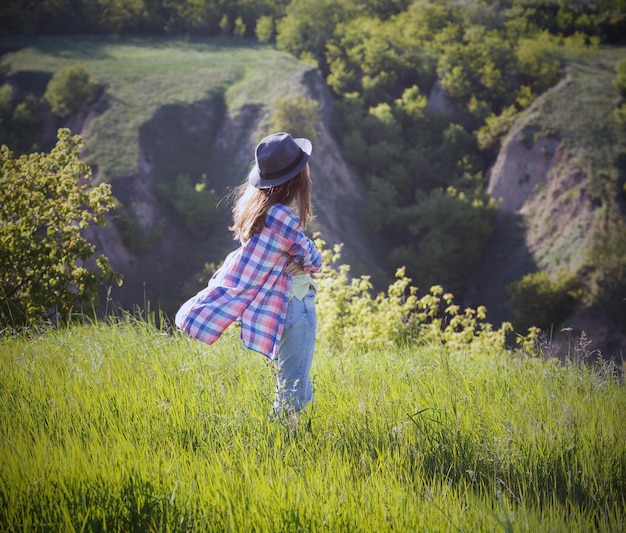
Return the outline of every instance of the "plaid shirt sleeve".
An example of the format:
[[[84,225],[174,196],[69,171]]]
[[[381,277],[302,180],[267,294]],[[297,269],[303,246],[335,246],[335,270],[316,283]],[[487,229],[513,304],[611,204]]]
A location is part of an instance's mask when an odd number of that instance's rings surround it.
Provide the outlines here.
[[[297,217],[288,207],[278,204],[271,207],[266,217],[266,227],[228,257],[223,266],[213,277],[207,287],[182,306],[176,317],[177,326],[199,340],[211,345],[231,323],[241,319],[241,337],[247,347],[273,359],[284,327],[284,319],[288,302],[290,278],[283,272],[290,255],[308,272],[318,271],[322,265],[321,255],[312,242],[302,231]]]
[[[277,204],[268,213],[266,220],[267,226],[274,231],[278,238],[282,240],[281,246],[297,263],[301,265],[306,272],[310,273],[319,271],[322,265],[322,260],[321,255],[311,240],[302,232],[298,218],[294,214],[290,209],[283,205]]]

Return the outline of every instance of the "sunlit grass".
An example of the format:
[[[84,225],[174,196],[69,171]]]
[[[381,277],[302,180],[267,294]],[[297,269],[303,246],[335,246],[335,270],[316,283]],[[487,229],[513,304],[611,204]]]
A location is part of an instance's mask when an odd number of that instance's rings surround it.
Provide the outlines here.
[[[500,350],[486,350],[482,356],[451,353],[439,345],[337,352],[320,342],[313,370],[317,397],[294,431],[270,416],[274,385],[271,366],[259,355],[244,350],[234,333],[211,347],[132,319],[108,325],[79,326],[30,338],[5,338],[0,345],[0,530],[319,531],[623,531],[626,487],[626,395],[623,384],[608,365],[596,370],[579,365],[515,356]]]

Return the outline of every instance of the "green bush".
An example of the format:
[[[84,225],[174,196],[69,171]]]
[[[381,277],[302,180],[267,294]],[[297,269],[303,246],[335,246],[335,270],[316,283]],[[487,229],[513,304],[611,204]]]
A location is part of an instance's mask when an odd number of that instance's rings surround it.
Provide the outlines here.
[[[11,124],[11,129],[15,140],[14,148],[17,152],[24,153],[37,150],[38,145],[37,143],[42,123],[44,119],[40,103],[32,93],[28,93],[23,101],[17,104],[13,112]]]
[[[115,219],[116,227],[120,233],[123,242],[128,249],[134,253],[140,256],[150,251],[163,236],[165,225],[165,218],[160,218],[158,222],[149,228],[144,228],[135,213],[137,207],[133,202],[129,207],[118,202],[116,206],[115,215]]]
[[[299,95],[292,98],[279,97],[274,102],[274,110],[269,119],[269,129],[272,131],[286,131],[297,137],[305,137],[313,141],[317,138],[317,126],[321,119],[321,115],[317,101],[309,98],[303,95]]]
[[[626,60],[622,60],[617,66],[616,71],[616,77],[614,81],[614,85],[619,91],[622,97],[626,99]]]
[[[43,119],[40,101],[31,93],[27,93],[23,100],[14,105],[13,101],[14,93],[11,85],[7,83],[0,87],[0,144],[5,144],[18,154],[26,153],[37,149],[37,137],[40,132]]]
[[[0,150],[0,187],[3,197],[0,207],[0,325],[17,327],[36,319],[52,316],[66,318],[72,309],[96,297],[98,285],[102,282],[110,284],[121,281],[113,272],[106,257],[100,255],[95,261],[95,269],[91,262],[95,249],[80,233],[92,223],[103,225],[105,221],[104,215],[113,205],[110,186],[104,183],[94,188],[80,182],[91,177],[90,167],[79,160],[79,150],[83,145],[82,139],[66,130],[59,130],[57,145],[48,153],[37,153],[14,158],[12,152],[4,145]]]
[[[347,346],[371,347],[393,345],[402,346],[411,341],[432,342],[462,349],[466,352],[473,351],[479,352],[489,347],[504,346],[507,333],[511,330],[510,324],[504,323],[496,331],[486,319],[487,308],[481,306],[476,309],[468,308],[463,309],[454,302],[454,296],[450,293],[445,293],[440,286],[433,286],[425,296],[419,298],[416,290],[402,268],[396,272],[396,279],[386,291],[373,296],[370,276],[351,277],[349,265],[340,264],[341,244],[329,249],[319,238],[316,243],[322,254],[324,260],[321,273],[317,276],[319,288],[317,297],[320,337],[339,351]]]
[[[230,23],[228,15],[224,14],[221,18],[219,23],[220,33],[221,37],[226,37],[230,35]]]
[[[4,124],[9,118],[11,114],[11,103],[13,95],[13,89],[11,85],[5,82],[0,88],[0,124]]]
[[[162,200],[172,207],[177,215],[181,217],[187,228],[194,232],[202,233],[214,225],[218,216],[217,204],[219,203],[220,197],[214,189],[206,189],[206,176],[203,176],[203,180],[194,184],[187,175],[179,175],[172,184],[161,183],[157,185],[157,192]]]
[[[546,330],[553,326],[558,326],[567,316],[571,314],[583,295],[583,284],[581,280],[572,275],[558,275],[555,280],[545,270],[525,275],[522,279],[509,284],[508,289],[510,296],[510,306],[514,316],[513,323],[517,330],[523,331],[533,326]]]
[[[485,124],[477,130],[476,134],[478,145],[481,150],[495,152],[499,149],[502,139],[506,136],[513,125],[519,114],[515,105],[507,106],[499,115],[492,114],[485,119]]]
[[[483,194],[462,192],[450,186],[446,191],[435,190],[426,195],[422,194],[420,200],[414,205],[404,209],[398,209],[395,213],[399,216],[397,228],[406,225],[410,239],[403,243],[397,243],[389,253],[389,264],[404,265],[409,273],[418,280],[422,286],[441,285],[455,294],[463,294],[468,284],[467,272],[475,266],[482,255],[492,231],[493,202]]]
[[[258,40],[262,43],[267,43],[273,40],[275,36],[275,26],[273,18],[270,16],[261,16],[257,21],[255,30],[255,34]]]
[[[237,17],[235,20],[234,24],[233,35],[236,37],[242,38],[245,36],[246,30],[246,26],[243,21],[242,17]]]
[[[611,217],[607,216],[600,231],[604,238],[596,241],[589,252],[587,262],[591,272],[590,277],[588,300],[596,302],[606,310],[619,316],[619,323],[626,323],[626,278],[626,226],[622,221],[618,213],[612,213]]]
[[[10,134],[11,106],[11,102],[13,94],[13,90],[10,84],[7,83],[0,86],[0,144],[9,144]]]
[[[63,68],[58,71],[53,75],[48,84],[44,96],[44,100],[48,102],[53,112],[60,117],[64,118],[74,114],[86,106],[94,102],[98,95],[100,90],[99,84],[91,79],[87,71],[83,65],[76,63]]]

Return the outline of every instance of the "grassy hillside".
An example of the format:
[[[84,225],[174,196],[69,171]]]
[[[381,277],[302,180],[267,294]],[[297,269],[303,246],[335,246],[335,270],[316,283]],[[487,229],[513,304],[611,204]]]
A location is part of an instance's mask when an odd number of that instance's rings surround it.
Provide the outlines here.
[[[78,62],[82,63],[94,78],[105,85],[106,92],[97,104],[97,116],[89,121],[87,133],[89,154],[88,161],[98,165],[100,179],[107,181],[135,175],[139,158],[139,128],[152,118],[157,110],[166,105],[187,105],[210,98],[213,93],[223,94],[228,111],[235,116],[244,105],[268,105],[278,96],[290,94],[302,74],[312,67],[288,54],[279,52],[268,46],[255,45],[253,41],[242,41],[213,39],[105,38],[98,37],[46,38],[31,39],[18,37],[0,39],[0,49],[7,52],[3,58],[13,71],[50,74],[67,65]],[[180,161],[179,167],[185,168],[185,161]]]
[[[624,531],[626,511],[626,391],[610,365],[592,369],[574,362],[564,364],[485,347],[479,356],[434,345],[336,350],[322,339],[314,362],[315,404],[304,413],[296,432],[269,417],[274,386],[272,371],[261,356],[244,351],[234,332],[211,347],[131,319],[0,340],[0,530],[111,531],[551,531],[557,532]]]

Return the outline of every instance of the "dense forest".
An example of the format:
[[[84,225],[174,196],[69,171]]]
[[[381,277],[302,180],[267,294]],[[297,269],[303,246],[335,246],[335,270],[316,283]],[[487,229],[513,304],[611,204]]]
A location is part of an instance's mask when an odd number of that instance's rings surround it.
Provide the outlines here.
[[[5,35],[76,35],[95,34],[227,36],[273,44],[279,49],[316,65],[334,95],[333,133],[340,142],[343,155],[364,182],[371,199],[361,216],[389,278],[399,265],[424,288],[438,283],[461,298],[467,292],[471,272],[482,256],[493,231],[496,205],[486,190],[486,178],[504,138],[519,115],[564,76],[564,60],[595,53],[603,45],[621,46],[626,41],[626,0],[573,1],[561,0],[442,1],[438,0],[188,0],[180,3],[167,0],[65,0],[47,1],[13,0],[0,6],[0,31]],[[42,107],[55,105],[55,90],[49,90],[47,101],[26,94],[18,103],[6,85],[0,89],[1,140],[18,152],[28,152]],[[584,266],[588,272],[609,264],[600,287],[587,282],[589,306],[606,300],[609,293],[626,292],[626,245],[622,219],[615,219],[617,245],[603,252],[606,256]],[[552,322],[565,317],[579,301],[582,290],[569,278],[544,281],[540,276],[512,288],[521,309],[527,298],[537,298],[537,285],[544,287],[543,304],[557,302]],[[59,113],[69,115],[96,98],[98,89],[84,79],[77,109],[62,109]],[[624,202],[624,171],[607,178],[607,194]],[[626,67],[618,71],[615,84],[626,94]],[[616,120],[626,123],[626,107],[616,109]]]

